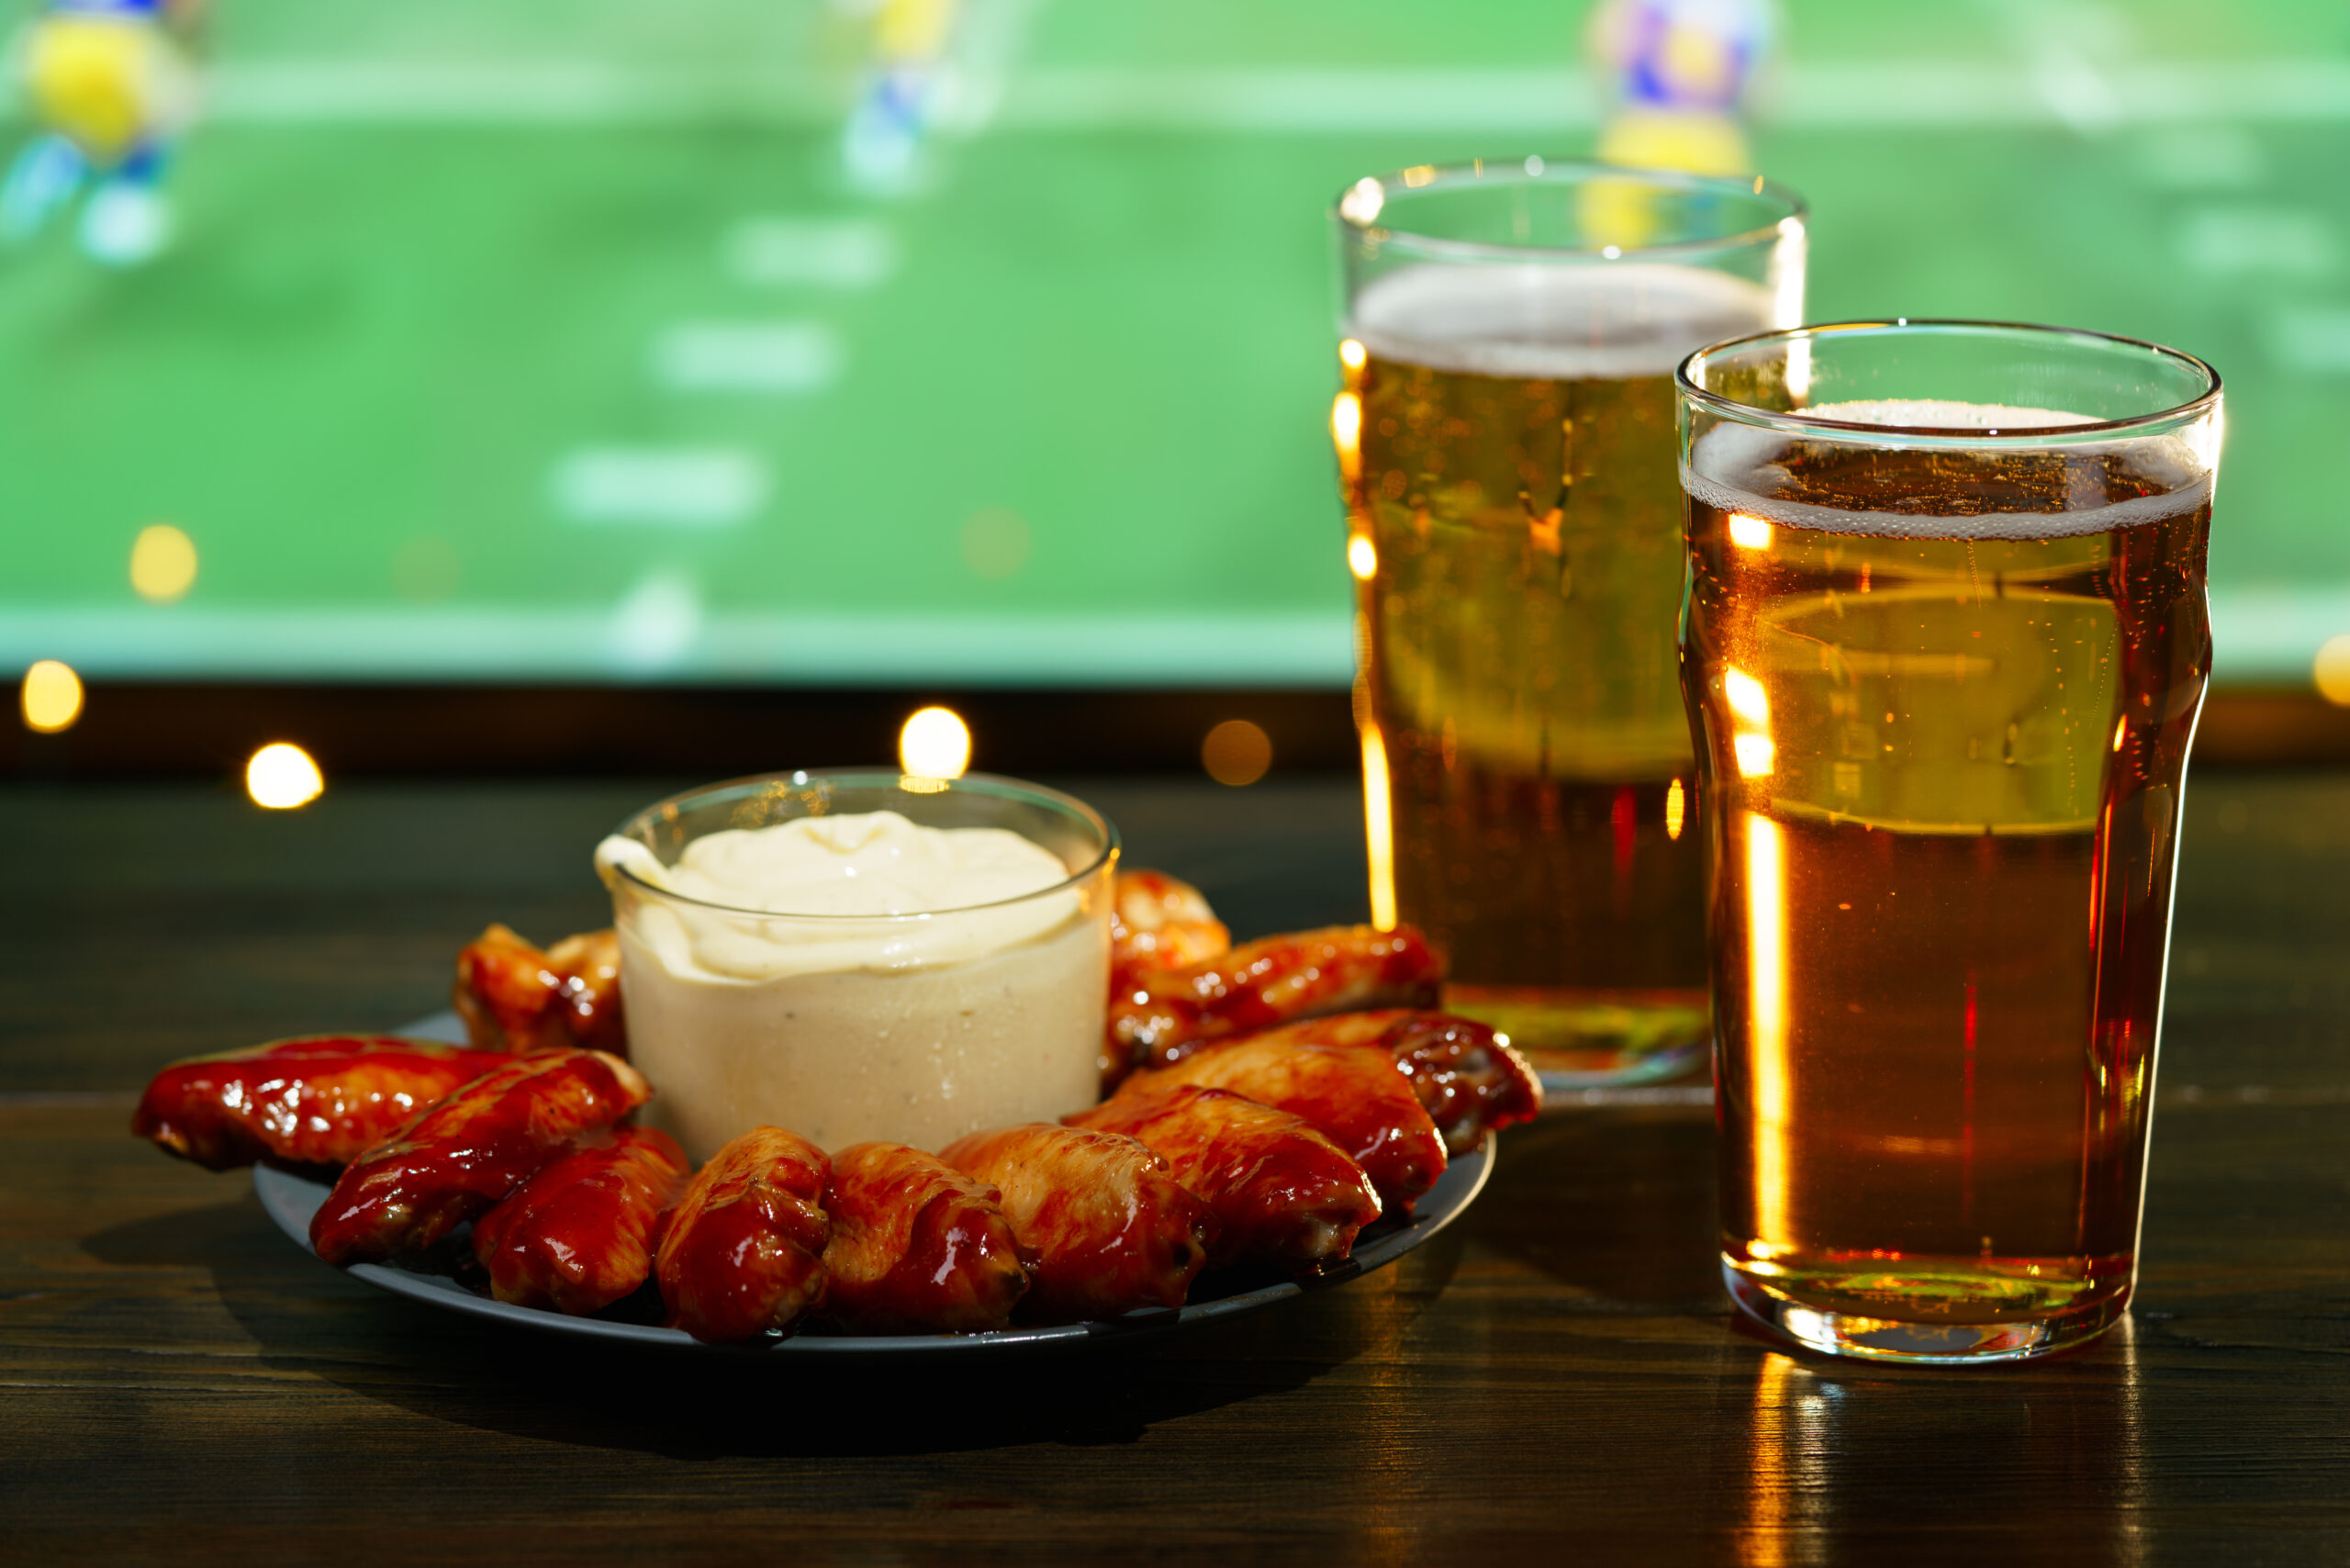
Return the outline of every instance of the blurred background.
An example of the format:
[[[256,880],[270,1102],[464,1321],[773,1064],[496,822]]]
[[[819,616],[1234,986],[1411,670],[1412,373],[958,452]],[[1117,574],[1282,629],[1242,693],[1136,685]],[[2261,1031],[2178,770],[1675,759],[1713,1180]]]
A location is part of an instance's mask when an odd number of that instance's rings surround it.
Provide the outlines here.
[[[1204,736],[1234,722],[1250,767],[1350,766],[1348,589],[1326,419],[1336,382],[1325,209],[1356,175],[1424,162],[1611,151],[1766,171],[1813,204],[1810,317],[1961,315],[2063,322],[2159,340],[2208,358],[2228,377],[2230,424],[2211,561],[2221,697],[2205,726],[2209,756],[2350,755],[2350,532],[2342,521],[2350,367],[2350,13],[2330,0],[1956,0],[1939,6],[1707,0],[1594,10],[1576,0],[18,0],[0,141],[0,666],[28,672],[0,763],[23,775],[209,768],[285,738],[350,767],[754,767],[887,756],[908,711],[937,698],[968,717],[981,767],[1201,766]]]

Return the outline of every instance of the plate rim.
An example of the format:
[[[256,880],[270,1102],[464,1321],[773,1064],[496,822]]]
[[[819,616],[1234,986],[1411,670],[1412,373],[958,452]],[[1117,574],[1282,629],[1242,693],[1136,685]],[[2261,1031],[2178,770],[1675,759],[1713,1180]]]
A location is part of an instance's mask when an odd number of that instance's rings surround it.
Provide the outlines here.
[[[1087,1342],[1136,1339],[1248,1312],[1350,1282],[1416,1250],[1452,1224],[1483,1191],[1492,1172],[1496,1137],[1489,1133],[1482,1148],[1454,1159],[1408,1221],[1368,1244],[1326,1273],[1271,1282],[1235,1294],[1172,1308],[1142,1308],[1117,1318],[963,1334],[867,1336],[797,1332],[743,1344],[709,1344],[676,1328],[581,1316],[503,1303],[467,1289],[448,1275],[377,1263],[357,1263],[341,1271],[391,1294],[445,1310],[543,1331],[640,1345],[724,1354],[900,1354],[948,1351],[981,1353]],[[252,1169],[257,1200],[278,1228],[323,1265],[308,1240],[308,1221],[331,1189],[308,1175],[260,1163]]]
[[[740,1344],[710,1344],[676,1328],[569,1315],[496,1301],[464,1288],[452,1277],[379,1263],[357,1263],[341,1271],[388,1293],[448,1311],[544,1332],[655,1348],[731,1355],[901,1355],[946,1352],[988,1354],[1085,1343],[1128,1342],[1245,1313],[1350,1282],[1414,1251],[1452,1224],[1483,1191],[1493,1170],[1497,1136],[1489,1132],[1479,1148],[1449,1159],[1446,1170],[1419,1200],[1411,1219],[1360,1248],[1326,1272],[1273,1282],[1211,1301],[1137,1310],[1117,1318],[960,1334],[866,1336],[798,1332]],[[308,1239],[309,1220],[331,1189],[311,1175],[256,1163],[252,1180],[258,1201],[276,1226],[322,1265]],[[463,1039],[463,1024],[452,1010],[410,1022],[393,1033],[411,1038]]]

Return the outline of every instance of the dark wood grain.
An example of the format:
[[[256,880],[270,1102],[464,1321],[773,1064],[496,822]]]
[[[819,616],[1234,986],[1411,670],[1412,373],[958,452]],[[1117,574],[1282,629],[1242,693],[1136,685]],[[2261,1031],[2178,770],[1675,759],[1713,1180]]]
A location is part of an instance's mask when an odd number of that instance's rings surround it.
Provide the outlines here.
[[[340,789],[308,813],[267,818],[225,794],[170,788],[8,791],[20,834],[0,879],[0,1551],[7,1560],[1033,1562],[1069,1559],[1412,1563],[1572,1551],[1606,1561],[1802,1563],[1919,1557],[2078,1563],[2350,1562],[2350,775],[2199,777],[2190,801],[2141,1289],[2130,1325],[2084,1352],[2031,1366],[1945,1372],[1857,1366],[1785,1352],[1732,1320],[1712,1262],[1711,1115],[1690,1097],[1561,1111],[1505,1142],[1493,1186],[1456,1229],[1383,1273],[1179,1340],[946,1372],[830,1371],[625,1354],[494,1327],[380,1294],[310,1260],[268,1224],[242,1175],[213,1176],[160,1157],[123,1133],[129,1092],[162,1058],[296,1028],[385,1025],[436,1006],[453,942],[494,916],[549,935],[599,917],[587,846],[657,783]],[[1123,826],[1136,857],[1199,877],[1244,934],[1360,914],[1359,810],[1336,780],[1253,790],[1080,782]]]

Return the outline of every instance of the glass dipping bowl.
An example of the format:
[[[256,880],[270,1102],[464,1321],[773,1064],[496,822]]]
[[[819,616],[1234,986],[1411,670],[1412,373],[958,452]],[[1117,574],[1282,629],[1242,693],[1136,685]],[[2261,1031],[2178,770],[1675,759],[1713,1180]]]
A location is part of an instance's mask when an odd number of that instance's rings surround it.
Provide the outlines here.
[[[1069,796],[1032,784],[976,774],[950,780],[873,770],[778,773],[699,788],[644,808],[613,835],[643,846],[664,868],[677,864],[693,840],[725,830],[763,828],[801,818],[890,811],[926,829],[1008,829],[1058,857],[1068,877],[1036,891],[988,903],[894,914],[786,913],[713,903],[660,887],[599,848],[598,868],[613,898],[632,1058],[655,1089],[644,1119],[676,1136],[696,1162],[757,1125],[784,1126],[831,1150],[866,1139],[889,1139],[932,1150],[970,1131],[1058,1117],[1096,1102],[1106,1012],[1117,832],[1099,812]]]

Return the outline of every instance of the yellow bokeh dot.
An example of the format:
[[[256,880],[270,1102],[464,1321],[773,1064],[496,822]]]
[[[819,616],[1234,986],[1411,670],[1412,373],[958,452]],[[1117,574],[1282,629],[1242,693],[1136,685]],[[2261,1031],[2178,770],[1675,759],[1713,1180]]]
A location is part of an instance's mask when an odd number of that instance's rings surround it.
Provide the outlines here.
[[[20,704],[24,723],[37,733],[58,733],[70,727],[79,719],[84,704],[84,687],[76,672],[60,660],[45,659],[31,664],[24,676],[20,690]]]
[[[2350,632],[2333,636],[2321,646],[2314,658],[2312,672],[2314,683],[2321,695],[2331,703],[2350,707]]]
[[[137,594],[152,603],[169,603],[185,596],[194,585],[198,572],[198,555],[193,541],[184,531],[172,525],[157,523],[142,530],[136,538],[130,555],[130,581]]]
[[[942,779],[959,778],[968,767],[971,750],[970,732],[962,718],[950,709],[934,706],[918,711],[907,719],[900,735],[900,759],[903,773],[918,778]]]
[[[1367,581],[1376,576],[1378,566],[1377,549],[1372,540],[1362,534],[1355,534],[1348,540],[1348,557],[1351,574],[1359,579]]]
[[[1267,733],[1258,725],[1246,720],[1228,720],[1214,725],[1203,741],[1201,753],[1203,768],[1219,783],[1236,787],[1251,785],[1265,776],[1272,761],[1272,745]]]
[[[258,805],[274,810],[289,810],[306,805],[321,795],[325,784],[318,765],[301,746],[280,741],[262,746],[248,762],[245,778],[248,793]]]

